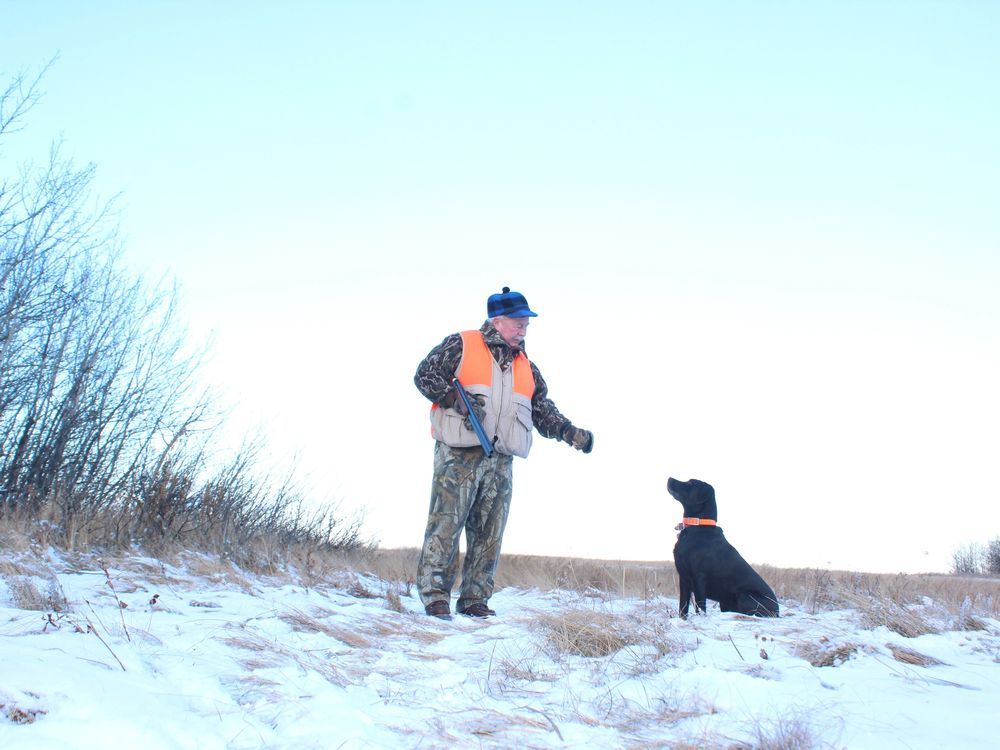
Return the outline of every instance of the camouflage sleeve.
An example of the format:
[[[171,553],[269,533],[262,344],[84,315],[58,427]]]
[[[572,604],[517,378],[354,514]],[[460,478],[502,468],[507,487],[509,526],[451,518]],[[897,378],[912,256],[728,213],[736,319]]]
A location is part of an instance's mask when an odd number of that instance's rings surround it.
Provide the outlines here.
[[[532,417],[533,425],[543,437],[566,441],[563,435],[564,430],[572,424],[565,416],[561,414],[552,400],[548,398],[548,388],[537,366],[532,361],[531,366],[535,382],[535,389],[532,400]]]
[[[440,403],[452,388],[451,384],[462,357],[463,345],[461,334],[457,333],[448,336],[437,346],[433,348],[418,366],[414,379],[414,383],[421,394],[434,403]]]

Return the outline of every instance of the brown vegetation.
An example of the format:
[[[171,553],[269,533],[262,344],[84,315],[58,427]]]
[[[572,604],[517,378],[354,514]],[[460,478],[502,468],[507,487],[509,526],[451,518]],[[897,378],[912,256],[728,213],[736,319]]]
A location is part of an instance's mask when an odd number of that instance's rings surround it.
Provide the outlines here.
[[[816,750],[824,745],[820,743],[812,726],[807,716],[795,714],[765,721],[758,721],[754,727],[754,741],[748,746],[738,745],[739,749],[745,747],[754,750]]]
[[[981,629],[984,624],[976,617],[1000,617],[1000,579],[939,574],[882,574],[814,569],[784,568],[760,565],[757,569],[773,588],[781,601],[792,601],[811,612],[860,607],[866,611],[869,626],[885,625],[905,634],[934,627],[907,613],[913,604],[922,604],[925,596],[942,609],[941,614],[955,619],[950,626],[962,629]],[[636,598],[645,600],[678,596],[676,573],[672,562],[583,559],[526,555],[503,555],[496,576],[497,586],[547,590],[560,589],[588,593],[597,598]],[[416,548],[400,549],[365,549],[342,557],[345,563],[386,580],[412,581],[419,552]]]
[[[263,464],[264,444],[251,439],[229,459],[214,448],[221,434],[222,410],[200,380],[200,346],[190,346],[177,316],[175,292],[150,286],[121,268],[112,207],[93,199],[94,164],[79,167],[61,155],[57,144],[40,164],[8,165],[9,173],[0,173],[0,521],[46,548],[51,543],[70,550],[127,550],[137,545],[158,555],[180,546],[210,550],[246,566],[283,558],[278,551],[291,545],[324,549],[359,545],[359,522],[340,519],[329,508],[318,511],[287,469],[273,477]],[[0,146],[20,129],[39,97],[43,72],[37,76],[17,75],[0,92]]]
[[[68,607],[67,600],[57,579],[53,577],[48,578],[44,592],[39,589],[34,579],[28,576],[5,575],[1,577],[9,588],[15,607],[25,610],[58,613],[65,612]]]
[[[540,614],[535,621],[542,630],[549,646],[550,655],[554,660],[566,655],[589,657],[601,657],[616,653],[628,645],[637,643],[625,617],[605,612],[586,610],[571,610],[550,614]]]
[[[923,654],[912,649],[897,644],[887,643],[886,645],[895,660],[908,664],[918,666],[931,666],[944,664],[943,662],[933,657]]]
[[[806,660],[815,667],[829,667],[840,666],[856,653],[863,649],[862,645],[851,641],[836,643],[825,637],[815,641],[803,642],[795,645],[792,651],[795,655]]]
[[[16,724],[33,724],[38,717],[46,715],[47,711],[40,709],[28,709],[12,704],[0,703],[0,715],[2,715],[9,721]]]

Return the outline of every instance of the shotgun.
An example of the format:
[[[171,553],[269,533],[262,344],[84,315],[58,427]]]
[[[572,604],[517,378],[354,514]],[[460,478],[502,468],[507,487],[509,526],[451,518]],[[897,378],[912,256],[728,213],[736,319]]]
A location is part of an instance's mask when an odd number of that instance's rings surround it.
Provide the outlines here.
[[[486,456],[490,457],[493,451],[493,447],[486,434],[472,406],[469,396],[462,385],[456,377],[452,382],[464,404],[468,412],[468,418],[471,425],[482,446]]]

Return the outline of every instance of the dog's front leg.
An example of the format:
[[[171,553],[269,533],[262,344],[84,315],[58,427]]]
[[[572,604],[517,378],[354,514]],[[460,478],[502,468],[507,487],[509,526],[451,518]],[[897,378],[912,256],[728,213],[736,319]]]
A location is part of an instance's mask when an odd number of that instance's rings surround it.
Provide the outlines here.
[[[693,594],[695,599],[696,613],[707,614],[706,602],[707,596],[707,576],[703,573],[697,573],[694,578]]]
[[[682,619],[687,619],[689,611],[690,603],[692,592],[691,580],[689,576],[681,574],[679,586],[679,614]]]

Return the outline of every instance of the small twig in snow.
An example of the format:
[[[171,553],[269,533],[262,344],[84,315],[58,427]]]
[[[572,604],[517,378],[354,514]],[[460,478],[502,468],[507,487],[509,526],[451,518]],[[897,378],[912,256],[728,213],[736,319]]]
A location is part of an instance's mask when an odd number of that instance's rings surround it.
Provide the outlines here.
[[[496,641],[494,641],[493,647],[488,665],[486,688],[487,693],[491,695],[491,677],[492,665],[496,647]]]
[[[123,671],[127,671],[124,665],[104,639],[100,635],[97,628],[88,620],[89,631],[94,634],[111,654],[119,664]]]
[[[741,660],[745,661],[745,660],[735,643],[731,635],[728,635],[729,639],[737,653],[740,656]]]
[[[131,642],[131,638],[124,619],[124,610],[127,606],[119,597],[115,588],[106,564],[102,559],[97,561],[105,575],[107,584],[112,591],[119,611],[124,632],[128,641]]]
[[[529,706],[524,706],[523,708],[541,715],[547,720],[561,741],[565,741],[558,727],[548,714],[536,708]]]

